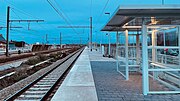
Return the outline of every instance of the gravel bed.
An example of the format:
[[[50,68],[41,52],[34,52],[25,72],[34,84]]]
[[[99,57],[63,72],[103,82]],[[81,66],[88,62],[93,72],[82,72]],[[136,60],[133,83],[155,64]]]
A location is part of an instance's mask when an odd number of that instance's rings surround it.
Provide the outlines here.
[[[2,101],[15,93],[24,87],[28,84],[35,80],[42,75],[48,71],[49,71],[60,64],[61,62],[71,56],[73,53],[69,55],[64,58],[59,60],[55,62],[51,65],[45,68],[40,70],[34,74],[16,83],[8,87],[1,90],[0,93],[0,101]]]

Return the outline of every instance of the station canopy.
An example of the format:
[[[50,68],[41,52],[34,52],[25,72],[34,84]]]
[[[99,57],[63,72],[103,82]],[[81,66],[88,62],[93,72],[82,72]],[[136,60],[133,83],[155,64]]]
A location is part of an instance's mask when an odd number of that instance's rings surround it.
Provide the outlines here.
[[[105,25],[101,31],[124,31],[127,29],[130,31],[134,31],[141,30],[141,28],[143,20],[145,20],[145,24],[150,26],[157,25],[180,25],[180,5],[128,5],[124,5],[119,7],[118,8],[113,15],[107,24]]]

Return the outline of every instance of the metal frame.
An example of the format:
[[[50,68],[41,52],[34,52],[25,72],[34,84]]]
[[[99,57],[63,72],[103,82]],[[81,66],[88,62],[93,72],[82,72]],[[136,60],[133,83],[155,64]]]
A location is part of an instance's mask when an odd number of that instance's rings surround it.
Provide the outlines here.
[[[149,86],[148,71],[148,52],[147,37],[147,26],[145,25],[145,21],[143,21],[142,30],[142,44],[143,42],[142,47],[142,70],[143,78],[142,76],[143,90],[143,94],[146,95],[148,94],[149,90]]]
[[[121,66],[119,63],[120,59],[119,61],[118,53],[118,49],[121,47],[124,47],[125,49],[125,46],[119,46],[119,34],[117,30],[116,39],[116,62],[117,60],[116,65],[117,63],[116,67],[117,65],[116,69],[117,67],[117,72],[119,72],[127,81],[127,78],[126,74],[128,73],[124,74],[119,70],[119,66]]]
[[[160,67],[163,69],[149,69],[149,68],[146,70],[148,73],[143,74],[143,79],[146,75],[148,81],[149,78],[150,77],[153,78],[153,79],[158,81],[166,86],[175,90],[176,91],[150,91],[149,88],[149,83],[147,83],[147,80],[146,82],[145,80],[143,86],[146,88],[143,88],[143,93],[144,95],[151,94],[175,94],[180,93],[180,88],[178,88],[160,79],[159,80],[157,76],[156,78],[157,74],[156,76],[155,72],[163,72],[176,71],[180,71],[180,69],[178,69],[168,68],[166,65],[162,67],[161,65],[157,66],[159,65],[155,65],[151,64],[151,65]],[[148,49],[152,49],[152,57],[153,57],[151,62],[154,63],[155,63],[156,59],[156,50],[154,49],[162,49],[166,48],[175,49],[179,49],[180,51],[180,26],[176,26],[178,27],[178,41],[179,45],[178,47],[176,46],[156,46],[155,35],[155,34],[152,30],[152,46],[148,47]],[[149,72],[154,72],[153,73],[153,76],[149,74]],[[148,74],[148,75],[149,76],[148,78],[146,74],[147,74]],[[180,59],[180,54],[179,57]],[[164,40],[165,42],[165,39]],[[144,55],[143,56],[144,58]]]
[[[147,36],[148,34],[147,29],[150,28],[154,28],[153,26],[151,27],[146,26],[148,25],[143,24],[142,27],[142,45],[142,71],[143,77],[142,75],[143,89],[143,93],[144,95],[153,94],[167,94],[180,93],[180,91],[150,91],[149,88],[149,77],[151,77],[155,80],[158,81],[163,84],[169,87],[174,89],[175,90],[179,90],[176,87],[161,80],[156,78],[154,75],[156,75],[155,71],[156,72],[173,71],[180,71],[180,69],[165,68],[161,69],[157,69],[153,68],[154,69],[149,69],[148,51],[148,49],[152,49],[152,55],[153,59],[149,62],[155,62],[156,60],[156,49],[162,49],[167,48],[176,49],[180,49],[180,43],[178,47],[176,46],[156,46],[156,42],[155,37],[156,39],[155,32],[156,31],[152,31],[152,39],[155,39],[153,40],[152,41],[152,46],[148,46],[147,43]],[[125,46],[118,46],[119,42],[119,36],[118,31],[116,35],[117,40],[116,45],[117,45],[116,49],[117,67],[117,71],[124,76],[126,80],[129,80],[129,67],[133,67],[134,65],[132,66],[128,64],[128,62],[124,65],[120,65],[119,63],[118,52],[118,48],[120,47],[124,47],[125,49],[125,61],[128,61],[129,60],[128,53],[129,50],[128,49],[129,45],[128,47],[128,30],[126,30],[125,33],[125,39],[126,41]],[[120,71],[118,67],[120,66],[125,66],[125,74]],[[149,72],[153,72],[153,77],[151,74],[150,76]],[[179,33],[179,44],[180,42],[180,32]],[[137,44],[136,48],[139,47],[138,44],[140,43],[137,43]],[[136,42],[138,42],[138,40],[140,39],[136,39]],[[180,27],[178,27],[179,29],[180,30]],[[138,57],[139,56],[135,57],[138,58]],[[145,20],[144,21],[145,23]],[[179,56],[180,58],[180,55]]]

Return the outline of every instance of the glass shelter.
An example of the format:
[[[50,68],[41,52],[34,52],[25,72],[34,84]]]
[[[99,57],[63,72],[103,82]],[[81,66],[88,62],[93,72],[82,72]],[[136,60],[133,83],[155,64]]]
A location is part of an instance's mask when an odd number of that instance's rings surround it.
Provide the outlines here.
[[[116,42],[116,51],[117,67],[117,71],[124,76],[126,80],[129,80],[129,76],[130,72],[138,72],[142,74],[142,89],[144,95],[151,94],[161,94],[180,93],[180,52],[179,54],[180,48],[180,5],[144,5],[142,6],[138,5],[130,6],[120,6],[109,21],[104,27],[101,31],[112,31],[117,32],[116,37],[117,41]],[[167,89],[159,90],[155,90],[151,88],[151,84],[150,80],[153,80],[162,84],[167,87]]]

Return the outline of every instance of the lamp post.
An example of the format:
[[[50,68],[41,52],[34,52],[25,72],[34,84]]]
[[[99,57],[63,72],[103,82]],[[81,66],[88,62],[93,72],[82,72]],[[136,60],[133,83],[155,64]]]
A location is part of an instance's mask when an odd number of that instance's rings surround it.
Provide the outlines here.
[[[111,45],[110,40],[111,36],[110,38],[110,33],[105,34],[108,35],[109,46],[108,47],[108,55],[110,59],[110,55]],[[110,17],[110,13],[108,12],[106,12],[105,15],[109,15],[109,19]]]

